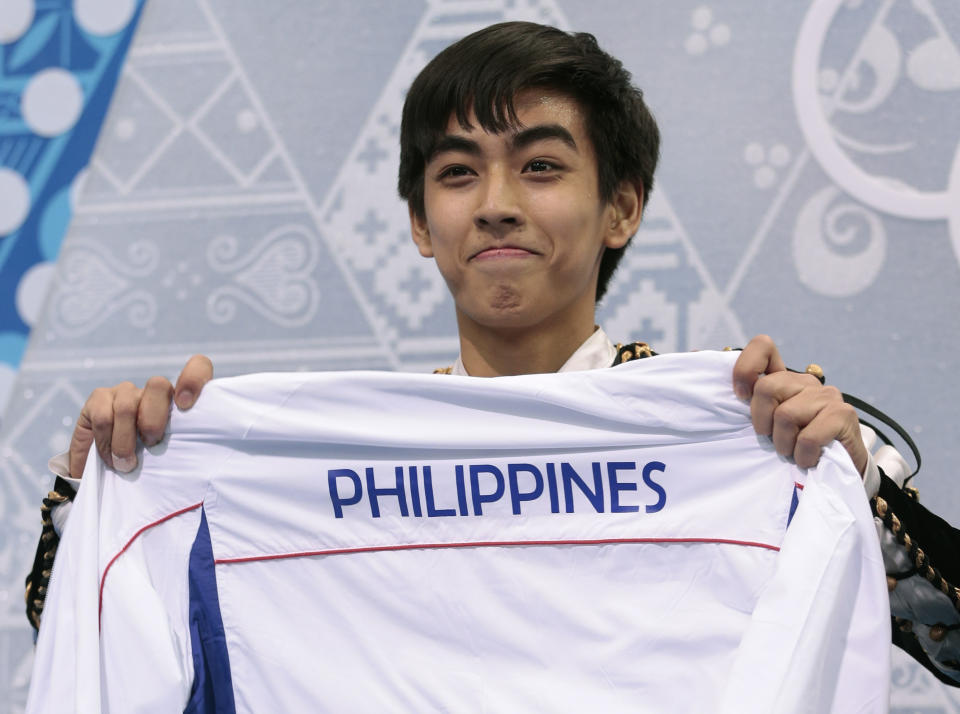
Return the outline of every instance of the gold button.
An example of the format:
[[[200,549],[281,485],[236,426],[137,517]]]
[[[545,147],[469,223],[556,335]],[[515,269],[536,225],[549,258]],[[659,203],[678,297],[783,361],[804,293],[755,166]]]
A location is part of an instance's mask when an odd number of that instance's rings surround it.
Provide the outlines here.
[[[929,634],[931,640],[935,642],[942,642],[947,633],[947,629],[945,625],[941,624],[937,624],[932,626],[931,626]]]
[[[898,629],[903,632],[911,632],[913,628],[913,623],[909,619],[901,618],[895,618]]]
[[[821,366],[815,363],[812,363],[807,365],[805,372],[815,377],[819,380],[823,380],[825,375]]]

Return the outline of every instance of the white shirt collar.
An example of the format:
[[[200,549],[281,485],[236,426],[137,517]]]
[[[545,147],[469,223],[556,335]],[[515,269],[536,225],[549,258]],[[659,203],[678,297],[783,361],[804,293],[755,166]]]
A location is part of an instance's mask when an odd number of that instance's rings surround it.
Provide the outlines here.
[[[610,340],[602,328],[598,327],[578,348],[560,368],[558,372],[581,371],[611,366],[617,354],[616,348]],[[452,375],[469,376],[462,362],[462,358],[459,355],[451,370]]]

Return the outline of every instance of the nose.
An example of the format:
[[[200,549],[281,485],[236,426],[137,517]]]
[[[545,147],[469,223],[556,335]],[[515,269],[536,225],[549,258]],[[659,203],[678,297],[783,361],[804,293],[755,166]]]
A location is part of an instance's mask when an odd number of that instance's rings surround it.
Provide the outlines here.
[[[523,214],[520,207],[518,191],[512,174],[508,169],[490,171],[485,178],[480,202],[474,214],[474,223],[478,228],[489,231],[502,232],[523,224]]]

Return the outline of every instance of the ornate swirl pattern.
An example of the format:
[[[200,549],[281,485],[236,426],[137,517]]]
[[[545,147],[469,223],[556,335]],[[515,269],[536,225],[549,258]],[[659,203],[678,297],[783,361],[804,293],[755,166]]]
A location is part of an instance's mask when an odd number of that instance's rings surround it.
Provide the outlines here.
[[[872,284],[883,265],[886,253],[886,234],[883,224],[875,212],[849,201],[830,207],[841,192],[835,186],[829,186],[815,193],[802,208],[795,224],[792,246],[794,263],[800,280],[817,293],[832,297],[846,297],[860,292]]]
[[[59,260],[57,285],[51,297],[50,321],[52,330],[64,336],[74,337],[88,334],[114,314],[125,311],[128,324],[143,329],[152,326],[157,316],[157,303],[155,298],[145,290],[136,287],[140,280],[154,273],[159,261],[159,252],[155,243],[144,241],[133,242],[126,250],[126,260],[122,260],[94,242],[81,239],[73,241]]]
[[[231,276],[231,283],[215,289],[207,298],[206,307],[207,317],[216,324],[226,324],[236,317],[238,304],[243,303],[275,324],[287,327],[296,327],[308,323],[315,315],[319,305],[320,293],[316,280],[311,274],[318,262],[317,238],[307,228],[297,225],[284,225],[270,232],[248,254],[239,256],[240,250],[239,241],[233,236],[218,236],[211,241],[207,249],[207,262],[214,271]]]

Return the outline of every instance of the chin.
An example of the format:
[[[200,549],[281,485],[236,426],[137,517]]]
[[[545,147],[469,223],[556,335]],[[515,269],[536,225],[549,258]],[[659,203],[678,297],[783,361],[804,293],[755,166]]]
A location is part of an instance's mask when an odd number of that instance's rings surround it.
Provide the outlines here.
[[[485,328],[498,329],[526,329],[536,324],[538,316],[533,314],[519,301],[508,302],[504,301],[493,304],[488,304],[471,309],[459,310],[471,321]]]
[[[466,315],[479,324],[493,326],[497,326],[505,322],[522,324],[528,301],[524,301],[522,292],[510,284],[502,283],[491,287],[481,295],[474,299],[466,301],[457,301],[458,310]]]
[[[518,312],[522,312],[523,304],[521,293],[512,286],[508,285],[499,285],[494,290],[489,302],[489,309],[494,312],[508,314]]]

